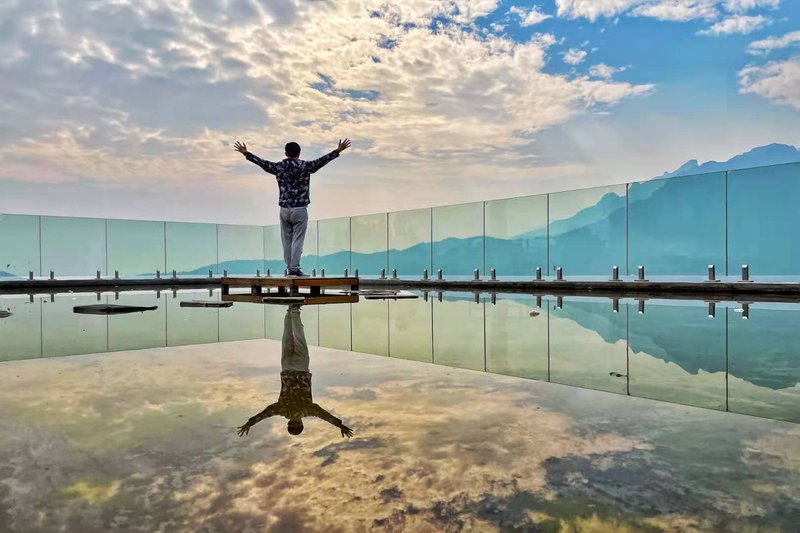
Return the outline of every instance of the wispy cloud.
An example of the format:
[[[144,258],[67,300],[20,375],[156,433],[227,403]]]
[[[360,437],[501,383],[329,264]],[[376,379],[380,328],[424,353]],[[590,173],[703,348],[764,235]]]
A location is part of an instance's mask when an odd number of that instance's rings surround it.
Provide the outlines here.
[[[583,62],[588,54],[585,50],[582,50],[573,48],[568,50],[562,54],[564,62],[571,65],[577,65]]]
[[[515,6],[511,7],[508,12],[511,14],[517,15],[520,19],[520,25],[526,27],[538,24],[548,19],[552,18],[552,16],[541,12],[538,6],[533,5],[530,9],[526,9]]]
[[[739,72],[740,86],[740,92],[747,94],[755,94],[779,104],[791,106],[796,110],[800,111],[800,60],[795,59],[785,61],[771,62],[761,66],[751,66],[743,69]]]
[[[748,47],[748,52],[755,55],[762,54],[766,54],[774,50],[787,48],[800,43],[800,31],[794,31],[779,37],[770,37],[750,43]]]
[[[706,30],[697,32],[702,35],[711,35],[715,36],[733,34],[748,34],[771,23],[771,19],[760,15],[755,16],[741,15],[732,15],[716,23]]]

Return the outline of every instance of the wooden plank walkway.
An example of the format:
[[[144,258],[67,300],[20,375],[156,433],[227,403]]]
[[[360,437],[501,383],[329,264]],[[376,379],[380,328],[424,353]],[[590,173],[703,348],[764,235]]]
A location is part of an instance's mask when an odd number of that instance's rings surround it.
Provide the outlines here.
[[[359,278],[355,277],[269,277],[223,277],[220,281],[223,296],[230,294],[230,289],[236,287],[250,289],[250,295],[257,296],[264,294],[264,288],[271,289],[277,289],[277,296],[296,296],[300,294],[302,289],[307,289],[307,294],[319,297],[324,289],[342,289],[357,290],[359,286]]]

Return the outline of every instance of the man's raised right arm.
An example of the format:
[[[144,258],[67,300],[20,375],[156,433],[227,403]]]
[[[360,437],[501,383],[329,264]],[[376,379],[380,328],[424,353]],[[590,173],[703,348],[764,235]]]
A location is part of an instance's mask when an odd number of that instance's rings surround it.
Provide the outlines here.
[[[261,159],[248,151],[245,144],[237,141],[234,145],[234,150],[244,155],[247,160],[257,165],[270,174],[277,175],[278,171],[278,167],[276,163]]]

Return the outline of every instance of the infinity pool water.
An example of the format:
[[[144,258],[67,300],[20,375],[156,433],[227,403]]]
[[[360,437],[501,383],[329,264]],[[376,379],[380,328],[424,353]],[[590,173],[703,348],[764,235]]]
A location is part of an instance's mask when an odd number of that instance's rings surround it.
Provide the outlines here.
[[[464,530],[627,531],[795,531],[800,518],[800,425],[800,312],[798,305],[647,301],[571,297],[479,296],[458,293],[419,299],[299,308],[238,303],[228,309],[180,308],[180,300],[218,299],[216,292],[102,294],[101,302],[159,306],[156,311],[116,316],[78,315],[72,307],[97,302],[95,294],[0,297],[0,384],[0,531],[151,531],[334,530],[451,531]],[[289,434],[286,415],[302,417],[303,432]]]

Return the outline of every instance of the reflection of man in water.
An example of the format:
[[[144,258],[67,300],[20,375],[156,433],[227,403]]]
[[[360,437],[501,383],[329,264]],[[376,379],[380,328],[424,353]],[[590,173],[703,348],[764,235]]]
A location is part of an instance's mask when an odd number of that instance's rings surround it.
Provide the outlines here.
[[[290,434],[299,435],[304,429],[302,417],[314,416],[326,421],[340,429],[342,436],[352,437],[353,431],[343,424],[341,420],[312,401],[311,373],[309,371],[309,354],[300,313],[300,305],[291,305],[287,310],[284,322],[284,331],[282,340],[281,377],[281,390],[278,402],[270,405],[260,413],[252,417],[242,426],[238,428],[239,437],[246,435],[252,426],[264,419],[276,415],[280,415],[288,419],[287,429]]]

